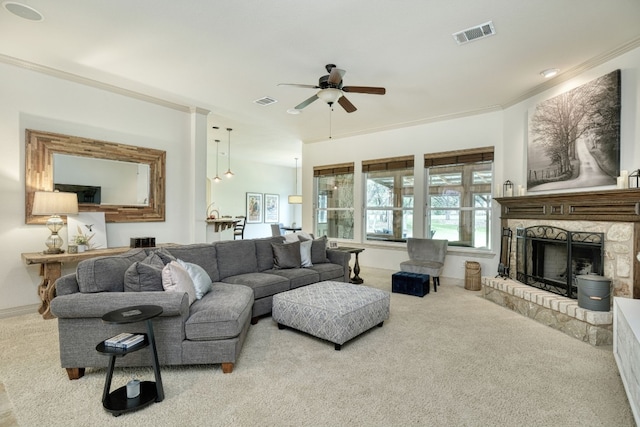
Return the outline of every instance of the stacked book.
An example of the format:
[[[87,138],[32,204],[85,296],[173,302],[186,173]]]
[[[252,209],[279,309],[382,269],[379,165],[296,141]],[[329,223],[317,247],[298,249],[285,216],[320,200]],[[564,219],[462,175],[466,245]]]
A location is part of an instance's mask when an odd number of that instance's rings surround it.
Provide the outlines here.
[[[105,346],[126,349],[131,347],[144,341],[144,335],[140,334],[125,333],[121,333],[104,341]]]

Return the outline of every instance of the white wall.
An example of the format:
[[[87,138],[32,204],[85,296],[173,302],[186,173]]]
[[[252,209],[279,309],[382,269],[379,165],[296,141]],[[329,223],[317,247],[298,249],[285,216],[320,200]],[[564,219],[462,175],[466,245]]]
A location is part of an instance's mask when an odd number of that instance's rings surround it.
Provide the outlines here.
[[[185,188],[189,188],[194,169],[188,157],[194,146],[206,146],[206,135],[194,138],[190,120],[196,113],[183,112],[119,95],[13,66],[0,63],[0,106],[0,141],[3,157],[0,167],[0,191],[3,201],[0,207],[0,310],[38,304],[37,287],[40,281],[38,265],[26,266],[21,259],[20,253],[42,251],[49,231],[42,225],[25,225],[24,203],[25,198],[24,161],[25,129],[29,128],[163,150],[167,151],[166,192],[166,222],[106,224],[109,247],[128,246],[130,236],[155,236],[157,242],[170,242],[185,243],[205,238],[195,234],[204,234],[204,220],[201,229],[193,225],[189,212],[196,202]],[[204,169],[198,181],[203,183],[199,198],[204,204]],[[64,265],[64,272],[73,272],[75,265]],[[60,233],[66,241],[66,227]],[[206,131],[206,119],[202,125]]]
[[[289,205],[287,199],[289,194],[294,194],[295,188],[295,168],[269,165],[232,158],[232,170],[235,175],[231,178],[227,178],[222,174],[227,168],[227,157],[220,157],[219,174],[223,181],[218,183],[210,182],[212,208],[218,209],[220,215],[229,215],[233,216],[246,215],[246,193],[278,194],[280,203],[279,222],[289,226],[292,222],[301,223],[301,216],[302,210],[300,205]],[[261,223],[248,224],[245,229],[244,238],[254,238],[271,236],[270,224]],[[211,181],[216,175],[215,145],[211,142],[208,152],[208,168],[207,175]],[[231,230],[226,230],[219,236],[211,235],[213,225],[209,225],[208,240],[229,240],[234,238]]]
[[[303,145],[303,195],[313,195],[313,166],[354,161],[356,172],[360,170],[362,160],[415,154],[415,206],[424,205],[424,172],[421,160],[424,153],[488,146],[495,146],[494,181],[499,187],[507,178],[517,185],[524,183],[526,176],[527,111],[539,102],[557,95],[617,69],[622,69],[621,169],[631,171],[640,168],[640,110],[640,49],[636,49],[600,65],[546,91],[501,111],[361,136]],[[361,174],[355,173],[355,199],[356,215],[354,243],[362,244],[366,249],[360,256],[361,265],[397,270],[399,263],[406,258],[406,249],[403,244],[375,245],[363,243],[362,188]],[[468,260],[480,262],[483,276],[497,274],[500,229],[499,204],[494,202],[492,217],[492,233],[493,249],[489,254],[457,248],[450,248],[443,276],[463,279],[464,275],[464,262]],[[307,196],[303,209],[304,230],[311,232],[313,227],[313,201]],[[424,218],[414,218],[414,236],[423,235]]]

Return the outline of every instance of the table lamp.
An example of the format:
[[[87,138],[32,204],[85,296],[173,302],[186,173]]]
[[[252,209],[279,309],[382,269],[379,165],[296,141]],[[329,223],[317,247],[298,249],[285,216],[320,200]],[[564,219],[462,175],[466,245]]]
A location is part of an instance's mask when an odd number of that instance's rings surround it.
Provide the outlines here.
[[[61,248],[64,240],[58,235],[58,231],[65,225],[59,214],[78,214],[78,208],[77,195],[74,193],[70,193],[55,191],[51,192],[47,191],[36,191],[34,195],[32,213],[34,215],[51,215],[45,225],[50,229],[51,234],[45,242],[48,249],[42,253],[49,254],[57,254],[65,252]]]

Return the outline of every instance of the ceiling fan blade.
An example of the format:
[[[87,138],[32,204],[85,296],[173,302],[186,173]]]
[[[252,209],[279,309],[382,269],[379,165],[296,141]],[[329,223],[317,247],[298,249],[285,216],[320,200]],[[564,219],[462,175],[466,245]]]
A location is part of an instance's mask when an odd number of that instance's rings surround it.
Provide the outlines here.
[[[281,83],[277,85],[280,86],[284,86],[282,85],[293,86],[297,87],[306,88],[319,89],[319,86],[315,85],[299,84],[295,84]]]
[[[386,89],[382,87],[375,87],[355,86],[347,86],[342,88],[343,92],[361,93],[372,94],[383,95],[386,93]]]
[[[332,68],[329,74],[328,83],[332,84],[333,85],[337,85],[341,82],[343,77],[346,72],[345,70],[339,69],[337,67],[333,67],[335,68]]]
[[[296,106],[295,109],[300,110],[304,108],[313,102],[318,99],[317,95],[314,95],[309,98]]]
[[[344,108],[347,113],[351,113],[357,110],[357,108],[344,96],[343,96],[338,99],[338,103]]]

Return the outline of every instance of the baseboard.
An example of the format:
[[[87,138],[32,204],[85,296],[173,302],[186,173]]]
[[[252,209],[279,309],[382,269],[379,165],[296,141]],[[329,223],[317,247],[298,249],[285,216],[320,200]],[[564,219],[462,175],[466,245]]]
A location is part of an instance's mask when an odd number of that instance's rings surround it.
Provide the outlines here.
[[[37,311],[40,305],[38,304],[32,304],[34,305],[29,305],[4,309],[0,309],[0,319],[12,317],[27,314],[37,313]]]

